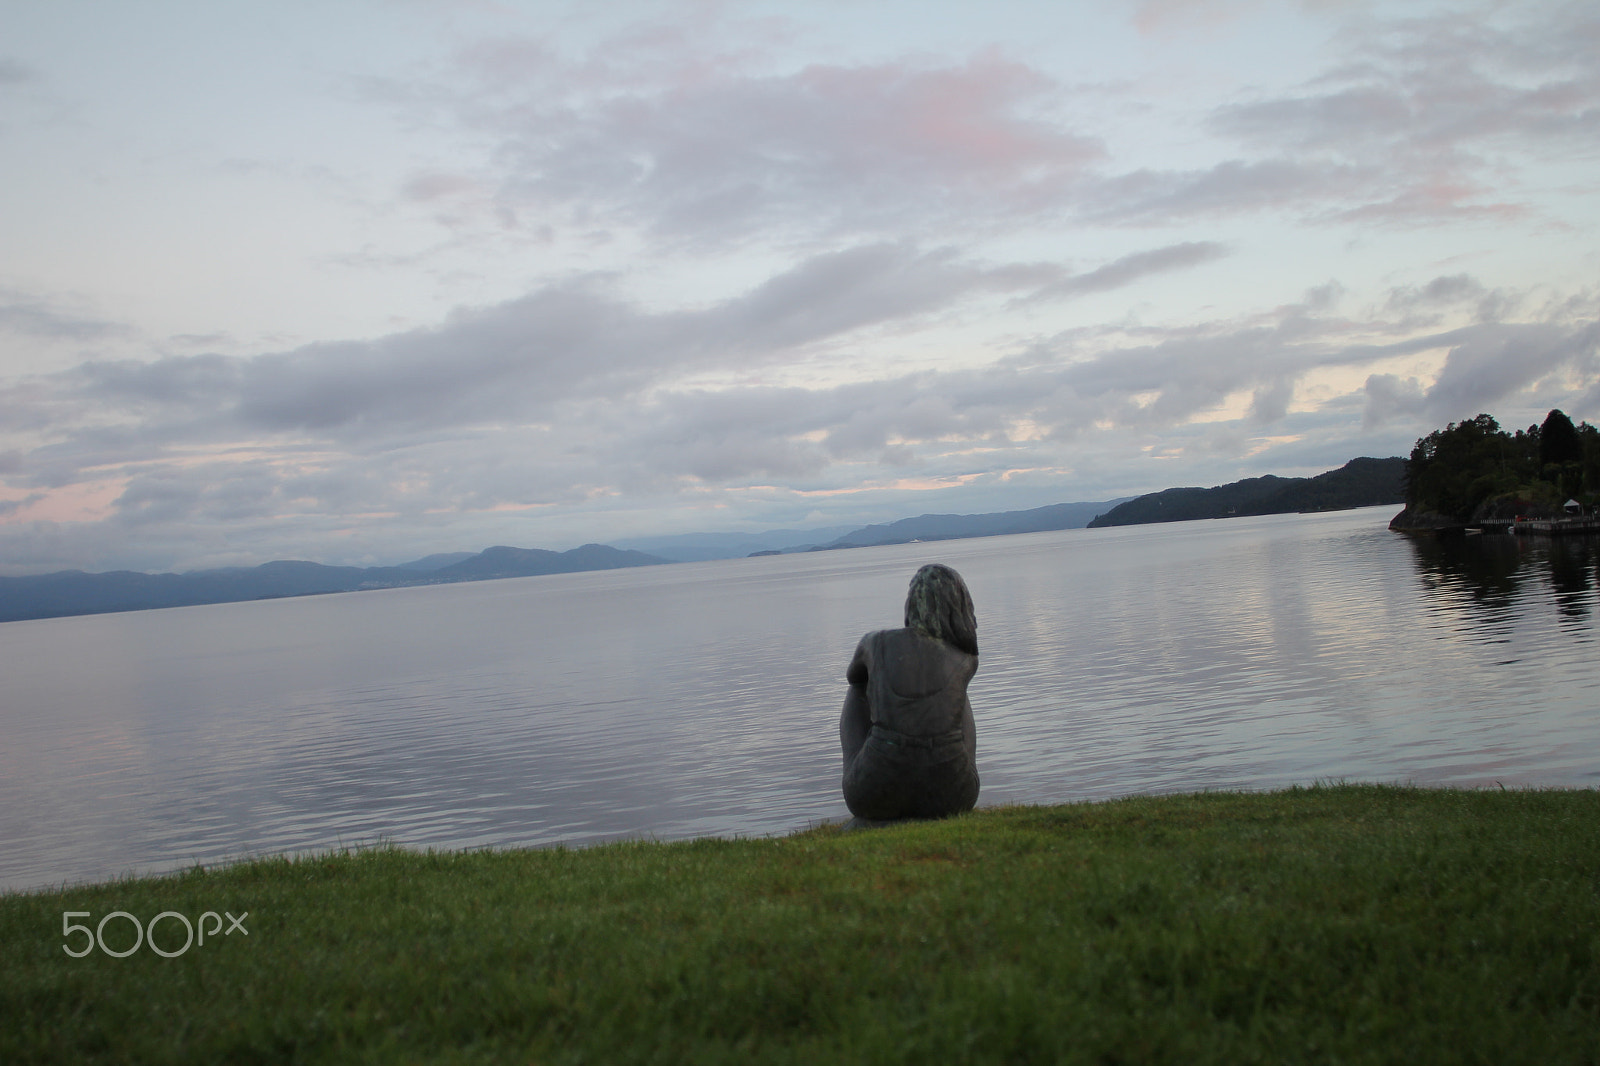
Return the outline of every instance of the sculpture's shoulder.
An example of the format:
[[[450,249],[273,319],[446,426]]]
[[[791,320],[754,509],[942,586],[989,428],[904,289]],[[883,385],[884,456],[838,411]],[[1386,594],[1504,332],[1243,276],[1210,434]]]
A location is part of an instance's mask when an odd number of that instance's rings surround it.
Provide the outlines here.
[[[853,685],[864,684],[868,676],[877,671],[877,664],[884,658],[881,648],[883,635],[890,631],[876,630],[867,633],[861,638],[852,656],[846,671],[846,679]]]
[[[864,634],[856,644],[856,654],[853,658],[864,659],[870,659],[882,644],[882,638],[887,629],[874,629],[874,631]]]
[[[939,644],[938,640],[934,641],[922,634],[908,628],[896,628],[875,631],[867,636],[872,638],[881,646],[892,646],[898,649],[905,648],[919,648],[925,643]]]
[[[893,644],[895,635],[905,630],[884,629],[871,631],[862,636],[857,646],[856,657],[874,661],[882,659],[888,649]]]
[[[880,660],[896,662],[902,671],[947,679],[970,679],[977,670],[978,658],[942,641],[911,629],[881,630],[867,636],[875,638],[873,651]]]
[[[929,654],[945,668],[952,679],[959,679],[963,684],[974,676],[978,668],[979,660],[977,656],[962,650],[948,643],[918,634],[920,639],[933,647]]]
[[[879,638],[884,644],[930,657],[977,661],[976,657],[946,642],[909,628],[878,631],[867,636]]]

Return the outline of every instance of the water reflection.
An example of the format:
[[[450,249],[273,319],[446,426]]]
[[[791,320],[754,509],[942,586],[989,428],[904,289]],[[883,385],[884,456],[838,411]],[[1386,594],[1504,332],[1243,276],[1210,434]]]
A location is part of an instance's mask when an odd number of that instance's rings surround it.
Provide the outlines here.
[[[1524,599],[1548,596],[1565,629],[1587,632],[1595,605],[1598,569],[1600,565],[1600,536],[1539,537],[1502,535],[1458,537],[1408,537],[1422,589],[1435,609],[1472,611],[1479,625],[1491,629],[1503,629],[1515,617]]]
[[[1549,550],[1550,581],[1556,596],[1557,605],[1562,614],[1574,620],[1587,621],[1591,607],[1591,590],[1594,586],[1593,578],[1600,555],[1600,538],[1592,537],[1557,538],[1551,542]]]

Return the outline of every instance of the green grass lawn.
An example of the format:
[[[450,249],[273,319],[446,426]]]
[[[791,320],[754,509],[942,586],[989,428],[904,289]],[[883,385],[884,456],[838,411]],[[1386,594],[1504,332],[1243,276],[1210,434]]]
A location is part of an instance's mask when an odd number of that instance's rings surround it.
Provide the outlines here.
[[[829,826],[783,838],[442,854],[379,849],[297,860],[268,859],[186,874],[0,897],[0,1062],[723,1062],[1600,1062],[1600,793],[1589,791],[1459,791],[1337,785],[1267,794],[1203,794],[1060,806],[986,809],[952,820],[846,833]],[[92,929],[110,912],[242,915],[247,932],[215,933],[171,959],[142,946],[122,959],[84,949],[89,936],[63,933],[64,911]],[[103,927],[104,946],[119,952],[135,944],[133,923],[117,917]],[[182,922],[167,918],[155,929],[156,945],[173,952],[185,942]]]

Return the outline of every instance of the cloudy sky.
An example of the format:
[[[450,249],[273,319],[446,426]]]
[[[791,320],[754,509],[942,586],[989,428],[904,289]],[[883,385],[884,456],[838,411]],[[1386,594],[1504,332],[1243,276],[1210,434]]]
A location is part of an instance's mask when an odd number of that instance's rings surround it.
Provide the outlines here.
[[[1220,0],[670,2],[513,0],[346,0],[283,4],[0,0],[0,572],[193,568],[291,558],[370,565],[498,543],[559,548],[644,534],[866,523],[932,511],[1004,510],[1332,468],[1355,456],[1405,454],[1419,434],[1484,411],[1525,426],[1553,407],[1600,422],[1600,10],[1592,3],[1429,4]]]

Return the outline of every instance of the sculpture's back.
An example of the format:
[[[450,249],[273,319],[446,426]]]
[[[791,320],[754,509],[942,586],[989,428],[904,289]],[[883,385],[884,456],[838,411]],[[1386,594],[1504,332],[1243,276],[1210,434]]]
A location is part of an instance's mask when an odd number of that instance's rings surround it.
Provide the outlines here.
[[[841,717],[840,731],[844,760],[843,789],[847,805],[857,817],[875,820],[941,817],[972,809],[978,796],[975,726],[966,688],[978,665],[975,616],[969,592],[958,574],[948,567],[933,563],[917,571],[907,597],[905,629],[875,631],[863,637],[846,672],[850,686]]]

